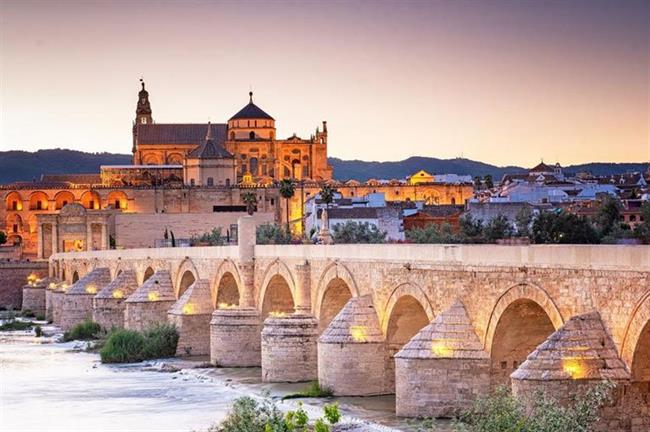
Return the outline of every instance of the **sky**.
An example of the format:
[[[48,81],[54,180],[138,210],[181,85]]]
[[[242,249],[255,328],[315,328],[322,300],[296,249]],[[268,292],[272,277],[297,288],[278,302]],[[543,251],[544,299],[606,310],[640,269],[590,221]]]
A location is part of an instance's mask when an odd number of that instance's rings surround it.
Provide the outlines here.
[[[328,123],[330,157],[385,161],[417,156],[448,158],[462,157],[496,164],[530,166],[542,161],[566,165],[590,161],[643,162],[650,160],[650,94],[648,81],[650,61],[650,1],[639,0],[397,1],[265,1],[58,1],[0,0],[0,150],[62,148],[96,152],[130,153],[132,142],[131,130],[141,76],[149,89],[154,122],[224,122],[247,103],[250,88],[256,103],[276,119],[277,137],[308,136],[326,119]]]

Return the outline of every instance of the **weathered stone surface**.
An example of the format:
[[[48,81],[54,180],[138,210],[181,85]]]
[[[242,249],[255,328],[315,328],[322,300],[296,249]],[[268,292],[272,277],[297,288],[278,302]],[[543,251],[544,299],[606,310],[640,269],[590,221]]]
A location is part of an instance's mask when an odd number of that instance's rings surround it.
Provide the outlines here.
[[[174,292],[171,279],[170,274],[167,270],[158,270],[125,301],[125,327],[129,329],[142,331],[154,325],[167,322],[167,312],[171,308],[175,301]]]
[[[210,325],[210,358],[213,365],[224,367],[261,367],[261,320],[260,313],[255,309],[241,309],[218,309],[214,311]]]
[[[612,392],[614,403],[601,413],[601,421],[596,430],[600,431],[619,430],[630,430],[623,414],[628,408],[624,396],[627,392],[623,390],[629,383],[630,375],[625,365],[618,355],[617,349],[607,332],[597,311],[570,318],[566,324],[554,333],[531,353],[523,364],[511,375],[513,394],[522,400],[530,410],[538,392],[542,391],[563,404],[569,404],[575,395],[583,394],[601,381],[610,380],[617,384],[617,388]]]
[[[179,341],[177,347],[177,355],[209,355],[210,351],[210,323],[212,316],[213,309],[210,294],[210,285],[208,280],[199,279],[192,284],[172,307],[168,313],[168,318],[169,322],[175,325],[179,333]]]
[[[101,267],[93,270],[84,276],[75,283],[67,290],[62,306],[62,312],[60,325],[63,330],[68,330],[75,325],[92,318],[93,302],[93,298],[103,287],[111,282],[110,273],[108,267]]]
[[[124,270],[114,280],[102,288],[99,292],[93,299],[93,309],[92,316],[94,321],[101,325],[103,329],[120,328],[124,328],[125,301],[138,287],[134,270]]]
[[[31,283],[24,285],[22,291],[22,311],[31,311],[36,314],[45,314],[46,310],[46,291],[50,284],[55,285],[59,281],[55,278],[44,277],[44,278],[38,279]]]
[[[383,336],[372,300],[370,296],[352,298],[332,321],[318,340],[318,375],[321,386],[330,389],[335,395],[358,396],[365,396],[392,393],[390,386],[391,380],[385,376],[386,367],[389,360]]]
[[[318,379],[317,362],[318,322],[312,315],[296,314],[292,314],[282,317],[270,317],[265,320],[261,338],[261,350],[262,381],[267,382],[293,382],[310,381]]]
[[[22,308],[22,288],[27,281],[27,278],[32,275],[38,278],[45,278],[48,274],[47,263],[41,262],[3,262],[0,262],[0,291],[0,307],[18,310]]]
[[[488,354],[484,351],[462,303],[458,301],[447,310],[436,317],[433,322],[424,328],[405,345],[400,352],[395,355],[396,411],[397,416],[420,417],[451,417],[470,407],[476,397],[487,394],[489,390],[490,378],[490,363]]]

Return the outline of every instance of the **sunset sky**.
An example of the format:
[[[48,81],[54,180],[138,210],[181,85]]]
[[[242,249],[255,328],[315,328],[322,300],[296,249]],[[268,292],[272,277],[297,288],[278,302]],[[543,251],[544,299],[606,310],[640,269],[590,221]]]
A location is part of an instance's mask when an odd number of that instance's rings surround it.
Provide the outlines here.
[[[535,165],[540,160],[567,164],[591,161],[650,161],[649,55],[650,2],[641,0],[529,1],[439,1],[397,2],[379,1],[317,2],[117,1],[109,2],[0,0],[0,150],[58,148],[129,153],[140,76],[145,77],[156,122],[224,122],[247,102],[251,86],[256,103],[275,118],[280,138],[294,133],[307,138],[323,120],[329,121],[329,156],[367,160],[399,160],[413,155],[449,158],[460,156],[497,164]]]

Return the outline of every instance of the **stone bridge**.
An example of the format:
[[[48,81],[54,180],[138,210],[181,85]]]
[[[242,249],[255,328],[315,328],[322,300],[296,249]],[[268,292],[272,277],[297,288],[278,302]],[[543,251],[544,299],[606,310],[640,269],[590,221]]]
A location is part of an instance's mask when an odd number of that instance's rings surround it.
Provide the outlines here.
[[[117,326],[140,329],[161,321],[173,322],[180,331],[179,355],[210,355],[212,362],[225,367],[261,366],[264,381],[307,381],[316,379],[339,395],[371,395],[396,393],[396,414],[407,416],[449,416],[468,406],[474,398],[501,384],[511,385],[515,394],[524,399],[540,388],[563,399],[606,378],[616,382],[616,403],[605,408],[603,430],[641,431],[650,428],[650,246],[541,245],[537,246],[459,245],[254,245],[254,222],[241,218],[239,246],[117,250],[54,254],[50,259],[50,276],[54,282],[46,286],[47,311],[65,329],[90,316],[106,327]]]

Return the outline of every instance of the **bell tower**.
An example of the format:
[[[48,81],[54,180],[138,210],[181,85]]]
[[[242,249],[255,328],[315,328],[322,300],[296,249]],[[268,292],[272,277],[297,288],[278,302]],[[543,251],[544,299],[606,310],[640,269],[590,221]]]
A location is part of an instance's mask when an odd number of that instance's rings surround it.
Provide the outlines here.
[[[145,84],[142,78],[140,80],[142,89],[140,91],[138,95],[138,99],[136,111],[136,124],[149,124],[153,123],[152,115],[152,111],[150,106],[149,97],[149,93],[145,88]]]

